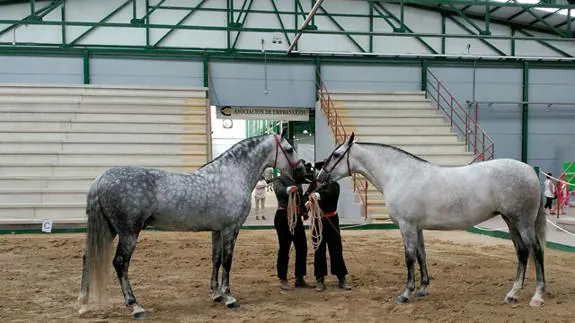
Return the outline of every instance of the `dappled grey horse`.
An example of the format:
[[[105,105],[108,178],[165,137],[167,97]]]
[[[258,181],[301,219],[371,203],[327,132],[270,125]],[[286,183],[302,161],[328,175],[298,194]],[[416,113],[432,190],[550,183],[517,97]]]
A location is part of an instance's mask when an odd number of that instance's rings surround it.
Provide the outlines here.
[[[523,286],[529,254],[534,256],[536,272],[536,291],[530,302],[531,307],[542,306],[545,289],[544,264],[544,252],[546,223],[538,177],[533,168],[525,163],[510,159],[500,159],[482,162],[460,167],[440,167],[393,146],[383,144],[354,142],[354,133],[347,141],[332,152],[318,176],[318,181],[337,180],[358,172],[366,177],[384,195],[390,218],[399,228],[403,238],[407,271],[407,282],[405,291],[397,298],[396,303],[407,303],[415,289],[415,260],[419,263],[421,274],[421,285],[415,296],[422,297],[426,295],[429,282],[427,270],[423,234],[422,230],[458,230],[476,225],[500,214],[507,225],[517,253],[518,263],[516,278],[512,288],[505,297],[507,303],[517,303],[516,294]]]
[[[96,179],[89,189],[86,210],[88,217],[87,235],[79,300],[82,305],[80,313],[86,312],[89,297],[100,297],[107,283],[106,274],[111,262],[116,271],[127,306],[132,307],[134,319],[144,318],[144,308],[136,301],[128,276],[128,268],[140,231],[147,226],[159,226],[185,231],[212,231],[212,253],[213,267],[211,281],[212,299],[218,302],[223,300],[228,307],[239,306],[236,300],[230,293],[229,279],[235,243],[241,226],[250,212],[252,192],[264,169],[269,166],[284,170],[292,168],[297,176],[305,176],[305,167],[301,164],[296,152],[284,137],[285,131],[279,136],[275,134],[248,138],[238,143],[218,157],[193,173],[179,173],[140,167],[121,167],[109,169]],[[111,243],[117,234],[119,239],[115,257],[111,258]],[[219,266],[223,266],[222,283],[219,289]]]

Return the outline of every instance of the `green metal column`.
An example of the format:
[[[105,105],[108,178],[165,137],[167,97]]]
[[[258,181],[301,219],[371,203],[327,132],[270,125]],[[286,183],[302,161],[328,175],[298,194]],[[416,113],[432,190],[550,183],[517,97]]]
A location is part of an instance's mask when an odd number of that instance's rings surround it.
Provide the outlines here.
[[[84,84],[90,84],[90,61],[89,52],[88,50],[84,50],[83,53],[83,74]]]
[[[528,114],[528,107],[529,95],[529,67],[528,62],[524,61],[523,64],[523,79],[522,84],[523,88],[522,95],[522,118],[521,116],[522,124],[522,141],[521,160],[526,163],[528,162]]]
[[[319,57],[316,57],[314,61],[315,69],[315,80],[316,86],[315,84],[316,92],[315,90],[316,101],[320,100],[319,99],[319,95],[318,93],[320,89],[321,83],[321,61]]]
[[[442,12],[441,15],[441,35],[442,33],[441,42],[441,54],[445,54],[446,52],[446,37],[444,36],[447,32],[446,31],[446,14]]]
[[[421,65],[421,90],[427,92],[427,79],[428,65],[426,61],[422,60]]]
[[[203,83],[204,87],[209,87],[209,55],[206,53],[204,53],[203,56]]]

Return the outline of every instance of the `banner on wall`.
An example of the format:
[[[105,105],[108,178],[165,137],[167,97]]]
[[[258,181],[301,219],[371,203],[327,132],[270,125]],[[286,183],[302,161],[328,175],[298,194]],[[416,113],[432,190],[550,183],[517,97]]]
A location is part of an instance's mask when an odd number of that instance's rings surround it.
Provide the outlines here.
[[[309,121],[309,109],[305,108],[272,107],[259,107],[237,106],[216,106],[216,117],[219,119],[228,119],[251,120],[271,120],[294,121]]]

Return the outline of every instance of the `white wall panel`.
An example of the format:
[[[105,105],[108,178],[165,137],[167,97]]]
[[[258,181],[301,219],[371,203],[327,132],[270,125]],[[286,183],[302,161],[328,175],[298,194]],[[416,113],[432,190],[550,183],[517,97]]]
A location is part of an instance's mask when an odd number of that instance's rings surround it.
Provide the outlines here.
[[[191,61],[160,60],[128,59],[102,58],[92,58],[90,61],[91,83],[95,84],[122,85],[150,85],[191,86],[203,87],[203,62]]]
[[[68,84],[83,84],[83,67],[81,58],[59,57],[16,56],[0,56],[0,83],[20,83],[41,84],[45,83]]]

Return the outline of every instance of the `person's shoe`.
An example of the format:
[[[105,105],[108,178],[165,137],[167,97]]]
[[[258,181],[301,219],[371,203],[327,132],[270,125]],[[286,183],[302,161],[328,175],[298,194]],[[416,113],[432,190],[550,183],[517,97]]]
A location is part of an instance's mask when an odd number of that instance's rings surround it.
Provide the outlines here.
[[[297,277],[296,277],[294,285],[297,288],[313,288],[313,286],[312,286],[307,283],[303,277],[299,276]]]
[[[351,290],[352,288],[347,282],[345,277],[340,277],[339,279],[338,277],[339,283],[339,287],[342,289],[347,290]]]
[[[325,291],[326,287],[325,288],[324,280],[322,279],[317,279],[316,281],[316,285],[315,289],[317,292],[321,292]]]
[[[262,220],[266,220],[266,217],[262,215]]]
[[[259,216],[256,216],[256,220],[259,220]]]
[[[292,290],[292,287],[290,286],[288,281],[283,279],[281,280],[280,281],[280,288],[283,290]]]

